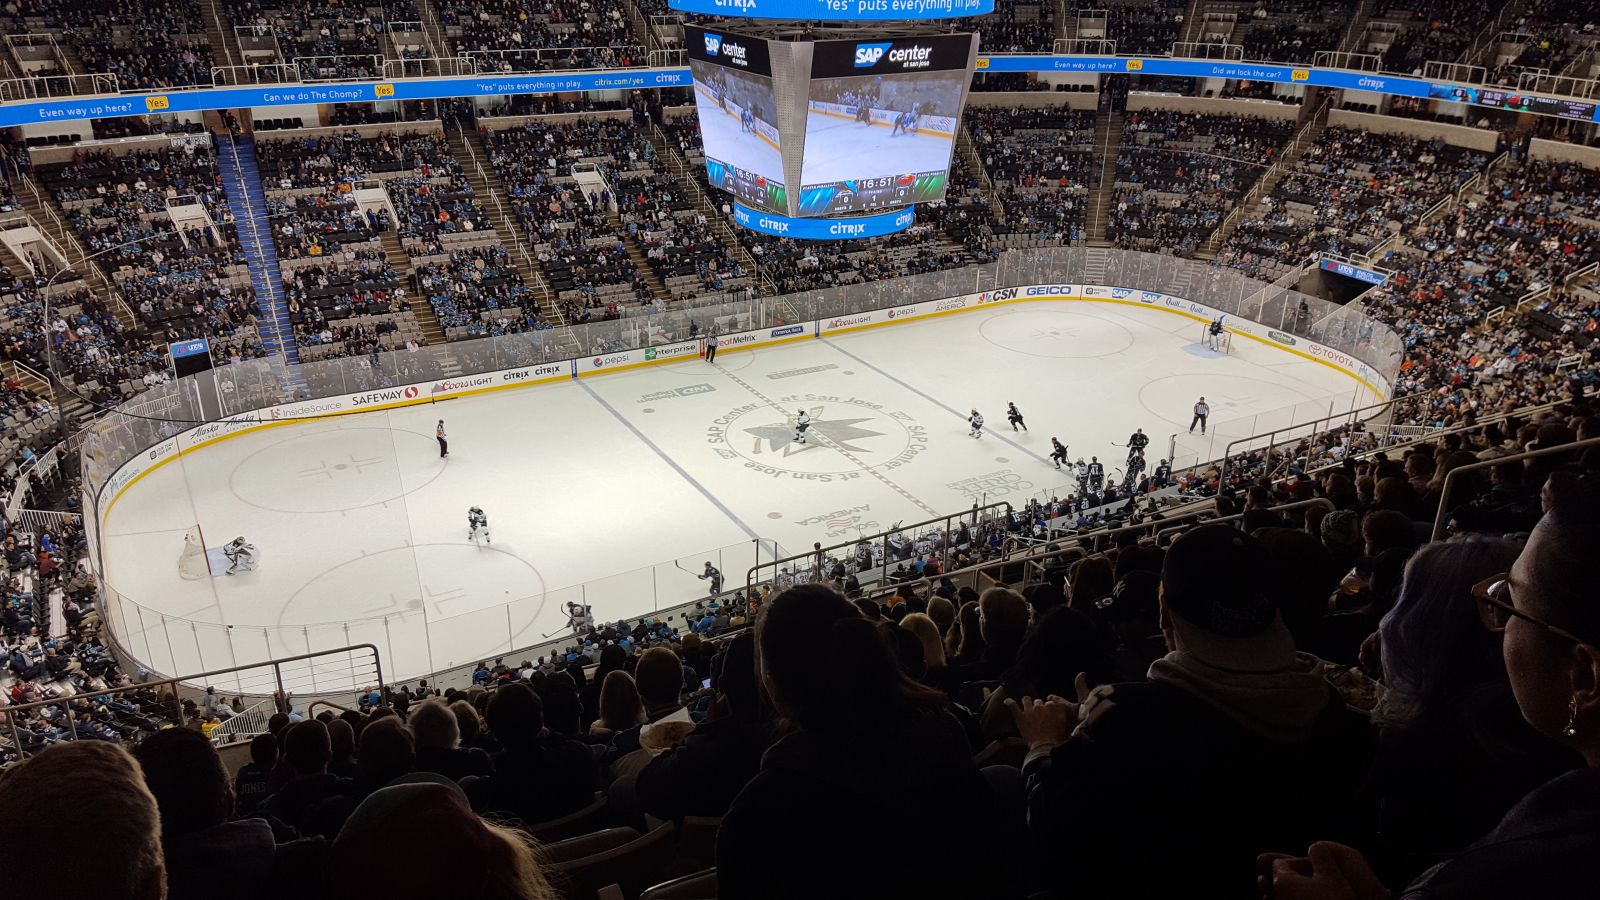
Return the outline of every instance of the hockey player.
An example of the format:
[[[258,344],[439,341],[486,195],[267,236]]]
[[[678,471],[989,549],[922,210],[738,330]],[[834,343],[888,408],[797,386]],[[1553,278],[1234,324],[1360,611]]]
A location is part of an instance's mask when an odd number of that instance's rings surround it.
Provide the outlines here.
[[[870,127],[872,125],[870,107],[863,102],[857,106],[855,117],[856,122],[865,124]]]
[[[1209,349],[1215,351],[1219,350],[1220,344],[1220,337],[1223,332],[1223,321],[1226,316],[1220,316],[1210,324],[1208,329]]]
[[[1014,402],[1008,402],[1007,407],[1007,414],[1008,420],[1012,427],[1014,432],[1020,427],[1024,432],[1028,430],[1023,419],[1023,415],[1019,411]]]
[[[723,580],[723,575],[710,561],[704,562],[704,572],[698,578],[702,580],[710,579],[711,585],[710,595],[714,597],[718,595],[722,592]]]
[[[1135,453],[1131,451],[1127,463],[1126,483],[1130,486],[1136,485],[1140,480],[1146,467],[1146,461],[1142,451]]]
[[[1050,457],[1054,462],[1057,469],[1062,468],[1063,463],[1067,463],[1068,448],[1064,445],[1057,438],[1051,437],[1052,450]]]
[[[1152,477],[1153,486],[1158,489],[1167,486],[1171,480],[1171,468],[1167,459],[1161,459],[1154,471]]]
[[[1078,484],[1080,494],[1086,493],[1088,488],[1088,466],[1080,456],[1074,466],[1074,474]]]
[[[252,571],[255,567],[255,548],[240,535],[223,547],[224,556],[229,561],[229,565],[224,574],[233,575],[240,571]]]
[[[480,530],[485,541],[491,542],[488,523],[486,515],[480,507],[474,506],[468,510],[469,540],[476,541]]]
[[[741,133],[746,133],[754,131],[754,117],[749,108],[747,108],[741,111],[740,117]]]
[[[1139,428],[1130,436],[1127,442],[1130,457],[1136,452],[1142,454],[1149,444],[1149,437],[1143,433],[1142,428]]]
[[[1104,465],[1098,462],[1098,458],[1092,456],[1088,468],[1088,480],[1090,491],[1097,492],[1101,490],[1104,482]]]
[[[811,424],[811,418],[808,412],[804,410],[800,410],[795,421],[795,435],[793,440],[803,444],[807,443],[806,437],[806,433]]]
[[[905,127],[908,113],[900,113],[895,116],[891,132],[891,136],[897,136]]]
[[[981,438],[984,424],[984,418],[975,408],[970,412],[969,423],[971,427],[970,436],[977,438]]]
[[[586,631],[594,625],[593,615],[589,606],[570,600],[566,605],[566,609],[569,621],[568,626],[576,632]]]

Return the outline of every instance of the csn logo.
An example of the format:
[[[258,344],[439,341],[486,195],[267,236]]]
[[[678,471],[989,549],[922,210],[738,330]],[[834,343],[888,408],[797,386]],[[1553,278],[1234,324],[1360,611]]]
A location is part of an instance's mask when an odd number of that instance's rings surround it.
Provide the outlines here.
[[[891,42],[869,43],[855,45],[854,66],[858,68],[872,67],[877,64],[891,45]]]
[[[711,57],[715,57],[719,55],[722,42],[722,36],[710,33],[703,34],[706,54]]]

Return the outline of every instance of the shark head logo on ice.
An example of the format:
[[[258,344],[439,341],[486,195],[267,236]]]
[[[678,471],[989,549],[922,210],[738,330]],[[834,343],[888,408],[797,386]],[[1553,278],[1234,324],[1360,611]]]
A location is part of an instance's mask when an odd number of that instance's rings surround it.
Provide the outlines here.
[[[893,42],[878,42],[876,43],[862,43],[856,45],[854,57],[854,67],[859,68],[875,67]]]
[[[706,53],[709,57],[714,57],[718,56],[721,47],[722,39],[720,35],[709,33],[703,34]]]

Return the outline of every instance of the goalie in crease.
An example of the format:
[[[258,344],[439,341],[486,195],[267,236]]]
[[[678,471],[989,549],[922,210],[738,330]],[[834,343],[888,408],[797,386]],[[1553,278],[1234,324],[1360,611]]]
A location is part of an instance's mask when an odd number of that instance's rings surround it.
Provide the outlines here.
[[[247,541],[240,535],[223,547],[222,552],[229,564],[224,574],[232,575],[242,572],[253,571],[257,566],[259,557],[255,546]]]

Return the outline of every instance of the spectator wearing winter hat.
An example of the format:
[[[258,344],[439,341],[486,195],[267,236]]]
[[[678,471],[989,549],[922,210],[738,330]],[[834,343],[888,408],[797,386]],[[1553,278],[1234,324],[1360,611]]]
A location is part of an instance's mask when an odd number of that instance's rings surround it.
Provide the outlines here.
[[[1125,894],[1129,873],[1139,873],[1141,891],[1150,896],[1232,896],[1252,891],[1255,854],[1261,845],[1296,835],[1351,833],[1355,816],[1353,801],[1371,755],[1371,733],[1322,679],[1320,661],[1298,651],[1279,613],[1277,591],[1287,576],[1260,542],[1224,524],[1191,530],[1171,546],[1163,563],[1160,616],[1170,653],[1150,666],[1148,681],[1078,689],[1078,701],[1026,697],[1010,702],[1019,732],[1030,748],[1025,764],[1030,829],[1040,843],[1064,854],[1059,887],[1090,897]],[[1227,810],[1230,828],[1214,827],[1220,810]]]

